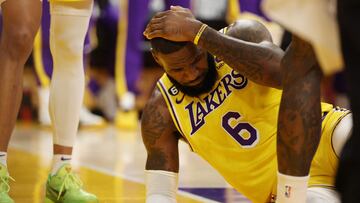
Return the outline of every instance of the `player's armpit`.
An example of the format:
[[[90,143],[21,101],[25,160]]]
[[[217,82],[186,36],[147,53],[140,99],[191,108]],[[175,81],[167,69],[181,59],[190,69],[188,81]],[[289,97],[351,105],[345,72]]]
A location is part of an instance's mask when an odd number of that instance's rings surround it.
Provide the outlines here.
[[[146,148],[148,156],[147,155],[146,170],[161,170],[174,172],[178,172],[179,168],[178,141],[177,130],[173,122],[170,114],[167,108],[167,106],[161,94],[157,88],[153,91],[153,94],[144,109],[141,121],[141,127],[143,142]]]

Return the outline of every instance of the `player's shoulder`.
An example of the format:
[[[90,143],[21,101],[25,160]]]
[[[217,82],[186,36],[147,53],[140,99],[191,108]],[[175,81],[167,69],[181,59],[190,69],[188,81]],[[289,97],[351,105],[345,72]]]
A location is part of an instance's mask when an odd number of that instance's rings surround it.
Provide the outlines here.
[[[147,104],[145,106],[144,111],[148,110],[149,108],[152,109],[157,108],[155,109],[163,108],[167,108],[167,106],[163,96],[158,88],[159,87],[155,87],[153,91],[151,96],[147,102]]]
[[[261,23],[259,21],[247,19],[242,19],[236,21],[230,25],[226,28],[226,34],[233,37],[246,41],[257,43],[263,42],[264,41],[268,41],[272,42],[272,38],[270,33],[266,27]]]
[[[167,127],[171,127],[175,128],[175,126],[171,125],[172,121],[172,119],[168,108],[164,98],[157,86],[155,87],[151,96],[147,102],[143,110],[142,119],[141,117],[143,127],[156,125],[161,124],[165,124],[169,126]]]

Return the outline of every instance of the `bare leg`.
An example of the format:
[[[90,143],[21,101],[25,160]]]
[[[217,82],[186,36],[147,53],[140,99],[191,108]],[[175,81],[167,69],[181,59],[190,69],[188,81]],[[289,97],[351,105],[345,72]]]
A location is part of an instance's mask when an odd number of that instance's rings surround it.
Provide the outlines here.
[[[0,46],[0,110],[0,151],[7,151],[9,140],[15,124],[20,105],[22,94],[22,85],[23,67],[31,51],[33,43],[33,40],[40,24],[41,12],[41,2],[38,0],[9,0],[2,3],[3,23],[3,29]]]
[[[307,177],[309,173],[311,163],[319,143],[321,132],[320,85],[322,74],[311,46],[306,42],[294,36],[291,44],[286,52],[282,63],[282,67],[284,71],[283,80],[283,93],[281,101],[278,122],[277,152],[278,158],[278,168],[280,173],[286,178],[291,176],[303,177],[306,179],[296,179],[296,177],[293,180],[300,182],[305,188],[305,195],[299,195],[306,198]],[[280,192],[286,190],[284,184],[282,188],[278,189],[278,198],[285,195]],[[284,201],[291,202],[293,201],[281,199]],[[297,197],[293,199],[303,199]],[[292,190],[296,189],[296,185]]]
[[[54,145],[53,150],[53,154],[61,154],[72,155],[72,149],[73,149],[72,147],[68,147],[55,144]]]

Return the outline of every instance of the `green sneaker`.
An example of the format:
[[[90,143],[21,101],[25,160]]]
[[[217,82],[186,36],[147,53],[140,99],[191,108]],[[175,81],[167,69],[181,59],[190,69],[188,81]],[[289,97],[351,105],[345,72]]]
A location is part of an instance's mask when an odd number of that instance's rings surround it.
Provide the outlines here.
[[[54,176],[49,175],[46,186],[46,197],[45,202],[48,203],[98,203],[98,199],[95,195],[85,192],[82,188],[82,183],[80,179],[73,173],[70,164],[64,164],[57,172]]]
[[[9,179],[14,180],[14,179],[9,176],[6,166],[5,166],[2,164],[0,164],[0,203],[14,203],[14,201],[9,197],[8,193],[10,189],[9,182],[8,184]]]

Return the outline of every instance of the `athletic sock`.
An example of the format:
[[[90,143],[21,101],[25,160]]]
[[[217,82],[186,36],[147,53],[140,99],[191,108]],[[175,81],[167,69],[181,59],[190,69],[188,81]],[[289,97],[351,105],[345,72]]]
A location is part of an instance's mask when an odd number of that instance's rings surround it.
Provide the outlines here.
[[[53,157],[53,163],[51,173],[51,175],[55,175],[60,168],[65,164],[71,164],[72,155],[62,154],[55,154]]]
[[[0,151],[0,163],[3,165],[7,167],[7,152]]]

